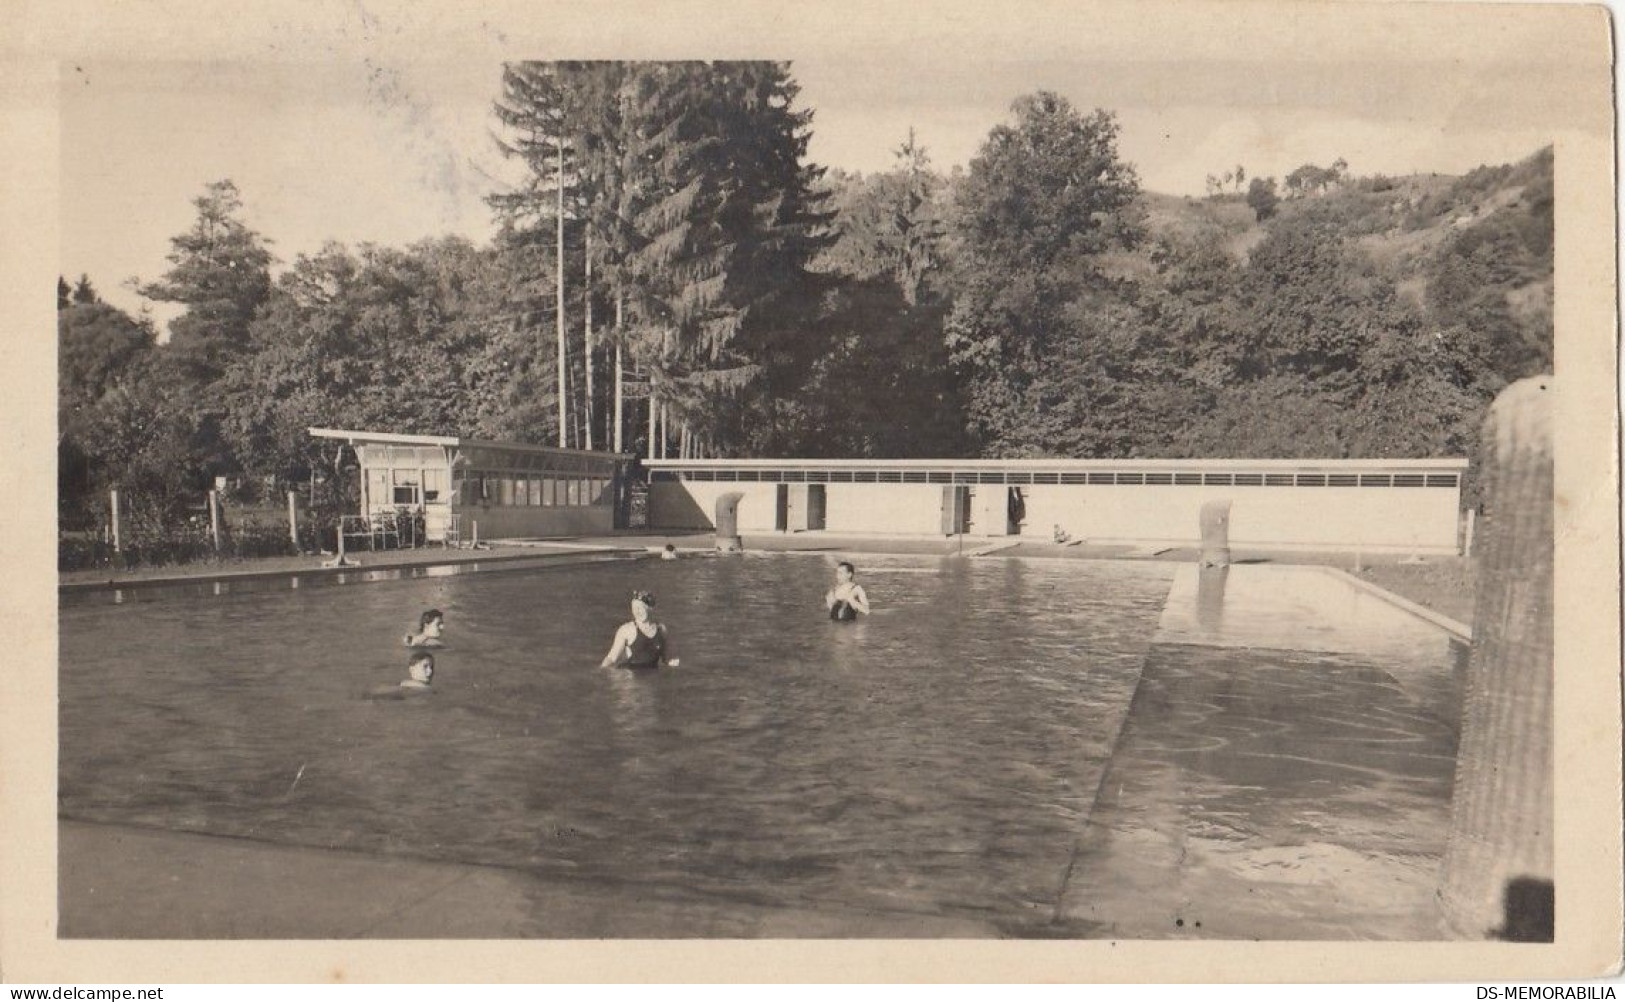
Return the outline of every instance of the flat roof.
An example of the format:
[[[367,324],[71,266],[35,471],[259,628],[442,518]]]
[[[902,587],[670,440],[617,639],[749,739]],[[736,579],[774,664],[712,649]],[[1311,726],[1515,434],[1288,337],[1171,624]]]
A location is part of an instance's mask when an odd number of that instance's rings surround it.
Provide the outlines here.
[[[717,470],[894,469],[944,471],[1011,471],[1020,472],[1070,470],[1240,470],[1312,472],[1463,470],[1469,466],[1468,459],[1454,457],[1431,459],[1035,459],[818,459],[796,458],[766,459],[685,459],[643,460],[643,466],[659,470]]]
[[[384,444],[414,446],[438,446],[454,448],[473,447],[533,453],[630,460],[630,454],[535,445],[527,443],[474,439],[456,436],[414,435],[410,434],[310,427],[306,430],[312,437],[344,441],[348,444]]]

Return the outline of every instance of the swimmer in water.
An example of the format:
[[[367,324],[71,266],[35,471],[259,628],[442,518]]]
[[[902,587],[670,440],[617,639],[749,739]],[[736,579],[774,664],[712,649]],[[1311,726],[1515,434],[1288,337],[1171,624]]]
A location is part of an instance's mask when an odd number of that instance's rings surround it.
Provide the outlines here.
[[[434,673],[434,660],[432,655],[425,651],[416,651],[408,662],[408,678],[399,683],[398,688],[405,691],[429,691]]]
[[[855,621],[859,613],[869,614],[870,610],[864,589],[854,581],[855,569],[851,563],[843,561],[837,565],[835,586],[826,593],[826,602],[831,620],[842,621]]]
[[[430,609],[421,614],[418,632],[406,634],[402,641],[406,647],[444,647],[441,637],[444,626],[444,615],[439,609]]]
[[[679,659],[669,656],[670,641],[667,629],[652,618],[651,611],[655,603],[654,595],[647,591],[634,591],[631,600],[632,620],[624,624],[618,629],[609,652],[601,663],[601,667],[649,668],[658,667],[678,667]]]
[[[413,652],[408,663],[408,678],[395,685],[379,685],[365,694],[364,698],[371,700],[392,700],[433,694],[435,690],[431,686],[434,670],[433,656],[426,651],[420,649]]]
[[[679,556],[673,544],[667,543],[661,552],[661,560],[678,560]]]

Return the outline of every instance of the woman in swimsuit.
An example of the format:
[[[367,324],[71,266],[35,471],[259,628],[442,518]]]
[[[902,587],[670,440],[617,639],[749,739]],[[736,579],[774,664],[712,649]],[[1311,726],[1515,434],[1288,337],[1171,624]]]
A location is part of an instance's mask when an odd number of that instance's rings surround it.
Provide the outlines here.
[[[855,621],[859,613],[868,614],[870,610],[864,589],[854,581],[855,569],[851,563],[842,561],[837,567],[837,582],[826,594],[826,602],[831,620],[842,621]]]
[[[602,667],[650,668],[657,667],[678,667],[679,659],[670,656],[670,643],[668,631],[651,617],[651,609],[655,603],[654,595],[646,591],[633,592],[631,603],[632,620],[624,624],[618,629],[609,652],[601,663]]]

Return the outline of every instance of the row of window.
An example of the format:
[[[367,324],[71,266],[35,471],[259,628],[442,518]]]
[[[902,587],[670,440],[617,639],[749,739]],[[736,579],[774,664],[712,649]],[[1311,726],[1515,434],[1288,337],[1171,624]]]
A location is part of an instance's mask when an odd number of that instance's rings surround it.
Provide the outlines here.
[[[611,480],[598,478],[571,478],[524,476],[500,473],[473,474],[464,474],[459,481],[457,503],[465,506],[484,505],[519,507],[588,506],[612,503]]]
[[[1014,472],[994,471],[964,472],[908,470],[707,470],[679,471],[662,470],[653,473],[655,482],[691,481],[695,482],[858,483],[1005,484],[1244,486],[1385,487],[1458,487],[1458,474],[1369,474],[1138,472],[1101,471],[1081,472]]]
[[[464,506],[559,507],[607,504],[611,501],[610,480],[606,478],[560,476],[491,471],[458,471],[451,492],[447,493],[446,470],[437,468],[411,468],[377,469],[368,470],[368,488],[369,506],[387,504],[413,506],[434,503],[453,503]]]

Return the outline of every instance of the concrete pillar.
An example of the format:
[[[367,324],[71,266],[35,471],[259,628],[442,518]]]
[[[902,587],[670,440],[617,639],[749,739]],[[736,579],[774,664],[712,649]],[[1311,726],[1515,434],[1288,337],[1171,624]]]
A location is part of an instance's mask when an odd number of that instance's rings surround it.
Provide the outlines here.
[[[287,491],[287,505],[290,539],[296,553],[300,550],[300,542],[298,534],[297,509],[297,493],[293,491]]]
[[[738,505],[744,496],[744,492],[730,492],[722,495],[717,499],[715,508],[716,548],[722,552],[742,552],[742,540],[738,532]]]
[[[110,492],[110,504],[112,539],[113,550],[121,553],[121,520],[119,494],[117,490],[113,488]]]
[[[1449,835],[1441,878],[1440,898],[1447,921],[1462,935],[1549,943],[1553,936],[1553,498],[1552,376],[1541,376],[1517,382],[1499,394],[1482,429],[1484,506],[1475,565],[1477,594]]]
[[[1200,514],[1201,549],[1200,567],[1221,567],[1229,565],[1231,558],[1228,535],[1231,500],[1225,499],[1203,503]]]

